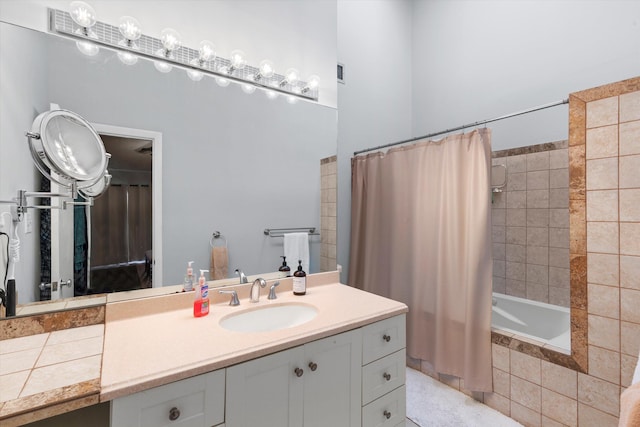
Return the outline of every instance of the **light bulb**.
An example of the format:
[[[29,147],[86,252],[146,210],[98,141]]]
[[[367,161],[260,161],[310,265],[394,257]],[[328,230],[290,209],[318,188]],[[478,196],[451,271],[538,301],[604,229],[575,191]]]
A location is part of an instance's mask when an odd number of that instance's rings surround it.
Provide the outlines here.
[[[311,76],[310,76],[308,81],[306,85],[302,90],[302,93],[305,93],[311,90],[315,90],[319,87],[320,83],[320,79],[317,75],[313,75]]]
[[[188,69],[187,72],[188,75],[191,80],[196,81],[201,81],[204,76],[205,75],[201,72],[196,70],[190,69]]]
[[[119,19],[119,30],[122,35],[129,43],[139,39],[141,37],[142,31],[140,24],[134,17],[128,16],[124,16]]]
[[[95,11],[91,6],[86,3],[82,1],[73,1],[70,5],[70,13],[71,17],[75,23],[82,27],[86,29],[91,27],[95,24],[96,20],[96,15]]]
[[[293,85],[298,81],[299,77],[299,73],[297,69],[293,68],[289,68],[285,73],[284,78],[280,83],[281,88],[282,87],[288,84]]]
[[[239,70],[244,68],[246,64],[246,58],[244,52],[240,50],[235,50],[231,52],[230,62],[232,67],[228,70],[231,75],[235,70]]]
[[[298,98],[294,96],[290,95],[288,96],[287,97],[287,102],[290,104],[296,104],[298,102]]]
[[[175,29],[167,28],[161,31],[161,41],[166,51],[165,54],[166,55],[180,48],[182,44],[180,35]]]
[[[170,72],[172,70],[172,66],[168,63],[164,61],[163,61],[158,60],[154,61],[154,66],[159,72],[166,73]]]
[[[247,94],[251,94],[256,91],[256,86],[249,84],[245,83],[241,85],[241,87],[242,91]]]
[[[259,80],[263,77],[265,78],[269,78],[273,76],[274,72],[274,67],[273,63],[269,60],[264,60],[260,62],[259,67],[259,72],[255,77],[255,81]]]
[[[121,62],[127,65],[132,65],[136,64],[138,60],[138,56],[129,52],[124,51],[120,51],[116,54]]]
[[[88,41],[77,41],[76,45],[79,51],[83,54],[87,56],[93,56],[97,55],[99,51],[99,47],[95,44]]]
[[[216,57],[215,45],[211,42],[207,40],[204,40],[200,42],[198,51],[199,55],[199,59],[202,63],[214,60]]]
[[[222,74],[228,75],[229,73],[229,67],[222,65],[218,67],[218,72]]]
[[[268,98],[272,100],[278,98],[279,94],[279,93],[273,90],[268,89],[265,93],[267,97]]]
[[[230,80],[227,79],[222,77],[216,77],[215,82],[221,87],[226,87],[230,84]]]

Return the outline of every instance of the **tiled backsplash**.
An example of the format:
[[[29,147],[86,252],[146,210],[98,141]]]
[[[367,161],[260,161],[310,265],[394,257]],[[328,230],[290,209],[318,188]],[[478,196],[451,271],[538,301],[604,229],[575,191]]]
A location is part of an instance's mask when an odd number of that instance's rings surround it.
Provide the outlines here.
[[[336,270],[337,262],[337,254],[336,250],[337,232],[336,222],[337,216],[337,156],[333,156],[321,160],[321,246],[320,271],[332,271]]]
[[[569,202],[568,153],[566,141],[493,152],[492,164],[506,166],[506,186],[502,192],[493,193],[492,217],[493,227],[493,291],[543,302],[569,307],[570,290],[569,269]]]

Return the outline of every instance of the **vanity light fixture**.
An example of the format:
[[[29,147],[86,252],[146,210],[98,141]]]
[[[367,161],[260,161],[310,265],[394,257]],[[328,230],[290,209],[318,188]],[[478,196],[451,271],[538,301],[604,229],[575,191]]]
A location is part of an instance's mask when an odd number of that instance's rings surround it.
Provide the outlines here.
[[[177,30],[167,29],[163,30],[159,38],[144,35],[137,19],[128,16],[122,17],[117,25],[112,25],[96,20],[95,11],[84,2],[73,2],[70,13],[52,8],[48,10],[50,22],[49,29],[52,33],[73,39],[78,43],[78,48],[86,55],[97,55],[102,47],[116,52],[123,63],[130,65],[135,64],[140,57],[152,61],[157,69],[162,72],[168,72],[174,67],[184,69],[192,80],[199,81],[206,75],[214,78],[219,86],[228,86],[231,82],[240,84],[243,91],[251,94],[257,88],[263,89],[270,98],[276,98],[282,94],[313,101],[318,101],[319,85],[314,81],[305,82],[299,81],[300,75],[296,69],[289,69],[285,75],[277,74],[271,61],[265,59],[257,66],[248,65],[244,52],[235,49],[228,59],[217,56],[213,43],[205,41],[201,42],[197,49],[183,46]]]
[[[310,76],[308,81],[305,87],[302,88],[301,93],[306,93],[313,90],[317,90],[320,84],[320,80],[318,76],[317,75],[313,75],[311,76]]]
[[[247,83],[243,83],[242,85],[241,83],[241,89],[244,93],[249,94],[251,94],[255,92],[256,88],[256,86]]]

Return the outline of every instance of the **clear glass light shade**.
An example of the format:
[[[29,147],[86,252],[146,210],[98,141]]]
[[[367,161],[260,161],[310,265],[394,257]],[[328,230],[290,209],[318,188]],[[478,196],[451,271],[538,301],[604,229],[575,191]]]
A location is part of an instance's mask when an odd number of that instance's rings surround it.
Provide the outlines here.
[[[98,54],[99,53],[99,49],[98,45],[88,41],[77,41],[76,45],[79,51],[83,54],[87,56],[94,56]]]
[[[235,69],[240,69],[244,68],[247,62],[246,57],[243,51],[239,50],[235,50],[231,52],[231,55],[230,60],[231,66]]]
[[[251,84],[245,84],[247,83],[241,85],[241,87],[242,91],[247,94],[251,94],[256,91],[256,86],[255,86]]]
[[[74,22],[78,25],[84,28],[90,28],[95,24],[96,20],[96,12],[91,6],[86,3],[82,1],[73,1],[70,5],[70,14]]]
[[[190,69],[186,71],[190,79],[194,81],[199,81],[203,79],[204,75],[202,72],[196,70]]]
[[[198,51],[199,55],[199,61],[205,62],[215,60],[216,56],[215,45],[211,42],[207,40],[204,40],[200,42]]]
[[[218,68],[218,72],[222,74],[228,75],[229,73],[229,67],[225,66],[219,66]]]
[[[294,85],[299,79],[299,72],[297,69],[293,68],[289,68],[285,73],[285,79],[288,84]]]
[[[161,31],[161,41],[165,49],[170,52],[174,51],[178,49],[182,46],[181,36],[175,29],[167,28]]]
[[[121,62],[127,65],[133,65],[137,63],[138,61],[138,56],[129,52],[124,51],[120,51],[116,54]]]
[[[273,76],[274,72],[274,63],[269,60],[264,60],[260,62],[259,67],[260,75],[265,78],[269,78]]]
[[[128,16],[124,16],[119,19],[119,23],[118,27],[120,32],[125,39],[129,41],[134,41],[139,39],[142,34],[142,30],[139,22],[134,17]]]

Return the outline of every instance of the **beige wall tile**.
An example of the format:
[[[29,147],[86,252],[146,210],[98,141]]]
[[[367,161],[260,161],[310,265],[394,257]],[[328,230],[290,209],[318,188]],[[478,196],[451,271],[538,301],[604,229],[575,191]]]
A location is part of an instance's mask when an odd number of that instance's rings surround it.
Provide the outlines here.
[[[569,288],[570,284],[570,268],[549,267],[549,285],[554,287],[561,288]]]
[[[492,226],[492,242],[495,243],[505,243],[506,233],[506,228],[503,226],[494,226],[496,225]]]
[[[550,189],[549,196],[549,208],[568,208],[569,204],[569,192],[567,188],[556,188]]]
[[[578,410],[577,405],[577,401],[549,390],[542,388],[542,399],[541,403],[542,407],[542,414],[550,418],[560,422],[568,426],[577,426],[577,414]]]
[[[541,363],[541,371],[542,387],[559,393],[573,399],[577,399],[577,372],[573,370],[548,362],[543,360]]]
[[[526,206],[528,209],[533,208],[549,208],[549,189],[543,190],[526,190]]]
[[[497,368],[493,368],[493,390],[494,392],[506,397],[510,397],[510,374]]]
[[[515,350],[510,350],[510,358],[511,374],[536,384],[541,384],[541,359],[525,354]]]
[[[565,427],[565,425],[550,418],[544,415],[542,415],[542,427]]]
[[[549,169],[555,169],[568,168],[569,164],[568,149],[563,149],[553,150],[549,152]]]
[[[570,264],[569,253],[569,248],[549,248],[549,265],[554,267],[565,268],[569,268]]]
[[[492,361],[493,367],[501,370],[506,372],[510,372],[510,350],[507,348],[494,343],[492,343]]]
[[[506,195],[505,191],[500,193],[492,193],[492,207],[495,208],[505,208],[506,206]]]
[[[521,154],[523,155],[510,156],[506,158],[507,170],[508,174],[515,173],[522,173],[527,171],[526,154]]]
[[[30,373],[29,369],[21,371],[5,375],[0,375],[0,409],[3,402],[4,402],[18,398],[23,387]]]
[[[28,370],[33,368],[41,352],[40,347],[35,349],[24,350],[0,355],[0,375],[6,375],[21,371]]]
[[[506,262],[506,279],[520,280],[522,281],[526,280],[526,264],[522,263]]]
[[[559,228],[568,228],[570,220],[569,209],[549,209],[549,223],[550,227]]]
[[[620,179],[619,177],[620,188],[636,188],[640,187],[640,173],[637,172],[640,170],[640,155],[621,156],[619,159]]]
[[[525,263],[526,261],[526,245],[521,245],[505,244],[506,254],[506,261]]]
[[[506,245],[501,243],[494,243],[492,246],[492,255],[494,260],[505,260],[506,258]]]
[[[548,170],[550,165],[550,158],[549,151],[544,151],[542,152],[532,153],[526,154],[526,161],[527,171]]]
[[[549,228],[549,246],[556,248],[569,248],[569,228]]]
[[[549,302],[549,289],[548,285],[542,285],[530,282],[526,282],[526,298],[529,300],[547,303]]]
[[[541,387],[538,385],[513,375],[511,377],[511,396],[512,404],[514,402],[522,405],[530,409],[539,413],[541,408]]]
[[[620,382],[622,387],[627,387],[631,385],[634,374],[638,361],[638,357],[621,354],[621,365]]]
[[[606,253],[615,254],[619,252],[619,243],[618,222],[587,222],[587,250],[590,252]]]
[[[526,267],[526,281],[529,282],[538,284],[543,285],[548,285],[548,278],[549,280],[548,273],[550,267],[546,266],[527,264]]]
[[[586,197],[587,201],[587,208],[586,213],[587,221],[618,221],[618,190],[603,190],[601,191],[587,191]]]
[[[620,223],[620,254],[625,255],[632,255],[636,256],[640,255],[640,223]]]
[[[495,277],[495,275],[492,279],[492,288],[493,292],[501,293],[506,294],[506,279],[501,277]]]
[[[621,353],[632,356],[637,357],[640,352],[640,324],[623,321],[620,324],[621,348]]]
[[[585,404],[612,415],[617,416],[619,412],[619,398],[620,390],[619,386],[594,377],[579,373],[578,376],[578,401]]]
[[[492,221],[492,225],[499,225],[504,226],[506,223],[506,209],[502,208],[495,208],[495,206],[492,210],[491,217]]]
[[[612,189],[616,189],[618,186],[618,157],[610,158],[590,160],[586,161],[587,165],[586,180],[587,190]]]
[[[619,145],[620,155],[640,154],[640,120],[619,124]]]
[[[630,222],[631,221],[640,221],[640,189],[619,189],[620,207],[620,221]]]
[[[570,307],[570,289],[567,287],[557,287],[549,286],[549,303],[551,304],[558,305],[564,307]]]
[[[526,298],[526,282],[512,279],[506,279],[506,294],[512,296],[520,297],[522,298]]]
[[[586,137],[586,158],[589,159],[609,157],[613,157],[618,155],[618,124],[595,128],[587,130]]]
[[[587,280],[592,283],[615,286],[619,286],[619,256],[606,254],[592,253],[587,253]]]
[[[578,402],[578,422],[580,427],[618,427],[618,418],[587,405]]]
[[[619,288],[611,286],[606,286],[589,283],[588,286],[588,313],[612,318],[619,319],[620,307],[620,292]]]
[[[484,404],[485,404],[507,416],[510,416],[510,400],[505,397],[495,393],[484,393]]]
[[[519,209],[506,209],[506,226],[519,226],[524,227],[527,223],[527,210],[523,208]]]
[[[586,125],[587,129],[597,127],[615,124],[618,124],[618,97],[616,96],[589,102],[586,105]]]
[[[620,380],[620,353],[595,346],[589,346],[588,357],[589,355],[589,375],[602,379],[615,384],[619,384]]]
[[[5,340],[2,341],[2,346],[0,346],[0,355],[15,352],[26,350],[34,349],[38,349],[43,347],[49,337],[50,333],[42,333],[44,334],[39,334]]]
[[[526,190],[548,189],[550,182],[550,174],[548,168],[547,170],[535,171],[527,172],[526,177]]]
[[[596,315],[588,315],[588,344],[594,345],[615,351],[620,351],[620,324],[618,320]]]
[[[550,170],[549,181],[549,188],[553,189],[564,188],[569,188],[569,175],[568,168],[564,168],[562,169]]]
[[[537,227],[529,226],[526,230],[527,237],[526,238],[526,242],[527,246],[549,246],[549,229],[546,227]]]
[[[508,173],[507,178],[506,191],[522,191],[527,189],[527,175],[526,171],[521,173]]]
[[[635,289],[640,290],[640,257],[630,256],[620,256],[620,287]]]
[[[620,122],[624,122],[634,120],[640,120],[640,91],[636,91],[630,93],[624,94],[619,96],[620,112]]]
[[[527,246],[527,264],[548,265],[549,263],[549,247],[545,246]]]
[[[622,288],[620,289],[621,313],[621,320],[640,324],[640,290]]]
[[[506,227],[506,243],[509,244],[526,245],[527,241],[527,227]]]
[[[527,191],[506,191],[506,207],[511,209],[522,208],[526,208],[526,199]]]
[[[535,411],[528,408],[517,403],[512,401],[511,404],[511,418],[521,423],[527,427],[536,427],[541,426],[541,415],[539,411]]]

